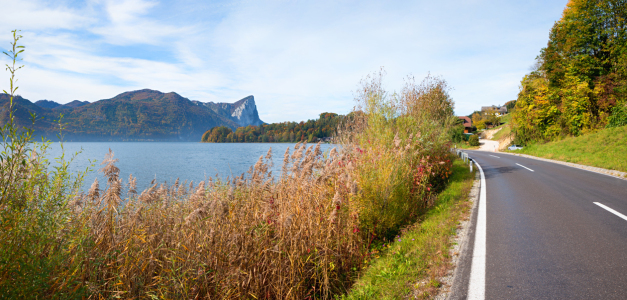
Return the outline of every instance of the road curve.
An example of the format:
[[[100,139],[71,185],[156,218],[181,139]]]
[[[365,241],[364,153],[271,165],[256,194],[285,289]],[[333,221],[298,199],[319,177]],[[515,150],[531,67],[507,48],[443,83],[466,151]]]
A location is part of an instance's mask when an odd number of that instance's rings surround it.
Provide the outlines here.
[[[627,181],[608,176],[558,164],[504,154],[476,151],[466,151],[483,168],[486,184],[485,299],[627,299]],[[470,281],[470,269],[461,274],[464,285]],[[467,291],[452,295],[456,299],[463,299],[468,296]],[[472,232],[477,231],[475,216]],[[475,246],[474,241],[469,247],[471,252]],[[474,255],[465,255],[470,261]],[[460,262],[468,266],[472,262]]]

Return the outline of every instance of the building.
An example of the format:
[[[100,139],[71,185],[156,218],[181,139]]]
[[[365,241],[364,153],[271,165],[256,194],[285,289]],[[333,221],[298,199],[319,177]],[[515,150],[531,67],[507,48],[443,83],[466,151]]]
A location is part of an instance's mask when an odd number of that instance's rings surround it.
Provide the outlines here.
[[[459,119],[463,122],[464,128],[464,133],[471,133],[472,131],[472,121],[469,117],[465,116],[458,116]]]
[[[500,116],[504,115],[508,113],[507,107],[505,106],[497,106],[494,105],[490,106],[483,106],[481,107],[481,111],[484,112],[493,110],[497,112],[498,116]]]

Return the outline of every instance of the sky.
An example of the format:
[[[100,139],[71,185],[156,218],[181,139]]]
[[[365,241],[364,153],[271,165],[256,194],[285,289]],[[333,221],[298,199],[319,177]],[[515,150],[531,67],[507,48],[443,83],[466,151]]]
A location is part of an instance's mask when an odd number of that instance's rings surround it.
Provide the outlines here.
[[[6,51],[10,46],[12,29],[21,29],[24,68],[18,71],[18,94],[32,101],[44,99],[65,103],[75,100],[94,101],[111,98],[123,92],[147,88],[167,92],[175,92],[184,97],[205,102],[234,102],[249,95],[254,95],[260,118],[267,123],[316,119],[321,112],[349,113],[354,105],[354,96],[361,79],[383,67],[385,71],[384,86],[389,91],[400,91],[407,76],[413,76],[418,82],[429,74],[442,77],[449,84],[457,115],[467,115],[485,105],[500,105],[517,98],[520,80],[530,69],[541,48],[546,46],[550,29],[560,16],[568,0],[494,1],[471,0],[459,1],[325,1],[194,1],[98,0],[78,1],[0,0],[3,16],[0,20],[0,49]],[[8,90],[9,74],[5,69],[0,75],[0,89]],[[4,54],[0,61],[4,65],[10,61]]]

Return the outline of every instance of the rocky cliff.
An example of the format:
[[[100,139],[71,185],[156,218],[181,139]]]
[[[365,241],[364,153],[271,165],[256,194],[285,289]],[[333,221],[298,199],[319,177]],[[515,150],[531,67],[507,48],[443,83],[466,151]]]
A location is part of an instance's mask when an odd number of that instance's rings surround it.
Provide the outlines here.
[[[253,125],[258,126],[264,123],[264,122],[260,120],[254,98],[254,96],[250,95],[234,103],[216,103],[212,102],[204,103],[200,102],[221,116],[227,117],[238,124],[242,127]]]

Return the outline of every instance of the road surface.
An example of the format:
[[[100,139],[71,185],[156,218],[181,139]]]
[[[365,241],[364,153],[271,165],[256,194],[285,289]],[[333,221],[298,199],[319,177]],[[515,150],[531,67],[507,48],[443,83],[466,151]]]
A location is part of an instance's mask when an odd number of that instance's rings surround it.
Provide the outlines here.
[[[627,180],[620,179],[562,165],[499,153],[476,151],[466,151],[482,167],[485,179],[485,199],[481,199],[473,219],[471,232],[478,240],[471,238],[468,248],[471,253],[462,262],[461,285],[469,287],[451,295],[456,299],[627,299]],[[483,214],[484,226],[476,226],[482,221],[481,200],[484,206]]]
[[[480,147],[478,150],[485,151],[496,152],[497,151],[499,146],[499,142],[486,139],[480,139]]]

